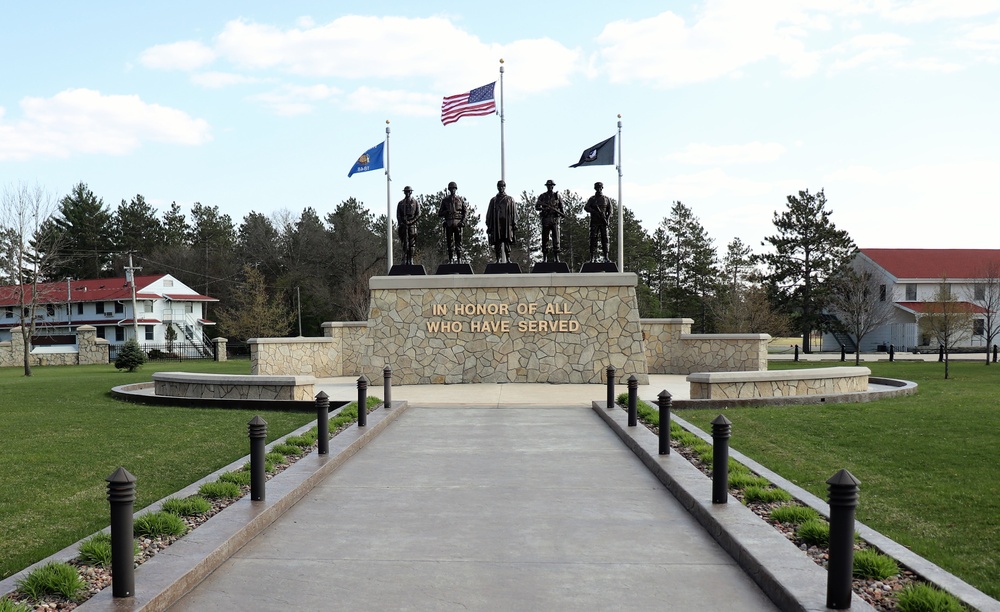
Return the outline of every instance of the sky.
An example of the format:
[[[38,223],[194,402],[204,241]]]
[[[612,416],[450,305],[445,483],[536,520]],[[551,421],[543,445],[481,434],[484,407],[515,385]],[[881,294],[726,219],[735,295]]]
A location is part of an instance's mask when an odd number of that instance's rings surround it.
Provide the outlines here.
[[[122,2],[6,2],[0,20],[0,190],[19,184],[38,185],[59,199],[81,180],[112,209],[140,193],[162,213],[175,200],[186,213],[194,202],[217,207],[238,225],[250,211],[281,217],[312,206],[322,217],[353,196],[378,215],[393,210],[407,184],[418,194],[435,193],[452,181],[482,215],[501,175],[501,117],[468,117],[444,127],[440,119],[442,98],[498,80],[503,59],[504,159],[508,193],[543,192],[546,179],[587,198],[601,180],[607,195],[618,198],[618,173],[613,165],[570,169],[587,147],[621,132],[621,199],[651,234],[678,200],[693,210],[722,254],[735,236],[759,252],[789,194],[824,190],[834,224],[850,233],[859,247],[996,248],[1000,158],[1000,0],[711,0],[703,2],[400,2],[226,1]],[[390,184],[382,170],[346,176],[362,152],[384,140],[389,126]]]

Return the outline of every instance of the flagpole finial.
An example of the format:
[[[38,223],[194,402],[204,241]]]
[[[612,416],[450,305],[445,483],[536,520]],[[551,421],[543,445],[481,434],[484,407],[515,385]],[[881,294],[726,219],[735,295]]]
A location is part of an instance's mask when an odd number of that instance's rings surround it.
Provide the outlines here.
[[[499,61],[502,65],[504,63],[504,59],[502,58],[500,58]]]

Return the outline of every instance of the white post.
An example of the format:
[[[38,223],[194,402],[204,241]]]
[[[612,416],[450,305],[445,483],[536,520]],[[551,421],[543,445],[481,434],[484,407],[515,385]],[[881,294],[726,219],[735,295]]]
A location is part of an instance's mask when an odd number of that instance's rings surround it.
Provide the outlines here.
[[[141,270],[141,267],[133,267],[132,253],[130,251],[129,256],[129,266],[126,268],[127,272],[127,279],[131,287],[131,294],[133,321],[133,331],[136,342],[138,342],[138,319],[136,293],[135,280],[135,271]]]
[[[504,125],[505,124],[503,86],[504,67],[503,65],[504,61],[501,57],[499,70],[500,74],[500,113],[501,135],[501,179],[506,183],[505,174],[505,148]]]
[[[391,181],[390,168],[389,145],[390,131],[389,124],[390,122],[387,118],[386,123],[385,170],[387,194],[387,224],[386,228],[387,234],[387,275],[390,271],[393,264],[393,247],[392,224],[391,201]]]
[[[618,174],[618,244],[617,265],[620,272],[624,272],[624,244],[623,213],[622,190],[622,150],[621,129],[622,127],[621,116],[619,113],[617,126],[618,128],[618,162],[617,166]]]

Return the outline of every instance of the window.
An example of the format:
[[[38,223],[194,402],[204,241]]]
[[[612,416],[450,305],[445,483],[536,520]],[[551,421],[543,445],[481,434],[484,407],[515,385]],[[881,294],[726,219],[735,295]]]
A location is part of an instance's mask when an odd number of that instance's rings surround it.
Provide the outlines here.
[[[104,303],[102,302],[97,302],[96,305],[96,314],[102,314],[105,312],[104,307]]]
[[[974,285],[974,300],[979,301],[985,300],[986,286],[982,283],[978,283]]]
[[[116,314],[120,314],[124,313],[124,304],[120,302],[115,302],[114,305],[114,311]]]
[[[143,302],[143,311],[146,313],[152,313],[153,311],[153,301],[149,300]]]
[[[886,301],[886,285],[882,283],[879,287],[879,301],[882,302]]]
[[[106,337],[106,328],[103,326],[97,326],[96,329],[96,336],[99,338],[105,339]]]
[[[917,285],[914,283],[909,283],[905,285],[905,299],[908,301],[917,301]]]
[[[985,325],[984,319],[973,319],[973,336],[981,336],[985,335]]]
[[[84,313],[84,304],[81,302],[77,304],[77,314],[79,315],[83,315]]]
[[[185,312],[191,315],[194,311],[194,303],[192,302],[186,302],[185,305]]]
[[[154,326],[144,326],[145,336],[145,341],[150,341],[154,340]]]
[[[46,307],[46,312],[47,316],[52,317],[56,316],[55,315],[55,305],[53,304],[47,304]]]
[[[6,307],[5,310],[5,318],[13,318],[14,316],[14,312],[12,307]]]
[[[163,282],[163,286],[166,287],[173,287],[173,280],[169,279],[165,279]]]
[[[124,342],[125,339],[124,328],[120,327],[115,327],[115,342]]]

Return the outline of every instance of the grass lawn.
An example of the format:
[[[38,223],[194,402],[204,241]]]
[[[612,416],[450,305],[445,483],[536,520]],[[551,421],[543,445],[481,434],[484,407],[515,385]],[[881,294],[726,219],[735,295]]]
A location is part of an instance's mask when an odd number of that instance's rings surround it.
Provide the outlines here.
[[[0,368],[0,424],[3,440],[0,451],[0,579],[106,526],[110,520],[105,478],[122,465],[137,477],[137,510],[249,453],[247,423],[257,412],[250,410],[187,408],[139,405],[118,401],[109,396],[111,387],[132,382],[150,381],[153,371],[186,371],[249,374],[249,361],[212,362],[211,361],[151,362],[132,374],[116,371],[112,365],[33,368],[33,377],[25,378],[21,368]],[[268,442],[314,419],[309,413],[268,411],[262,415],[268,422]]]
[[[733,422],[731,446],[825,500],[828,478],[844,467],[862,481],[857,517],[863,522],[955,574],[995,598],[1000,598],[1000,479],[996,469],[1000,453],[1000,364],[951,362],[951,379],[943,379],[943,364],[905,362],[864,364],[874,375],[912,380],[919,384],[917,395],[868,403],[757,408],[729,408],[723,412]],[[679,410],[678,415],[708,432],[720,410]],[[772,363],[771,370],[841,364]]]

